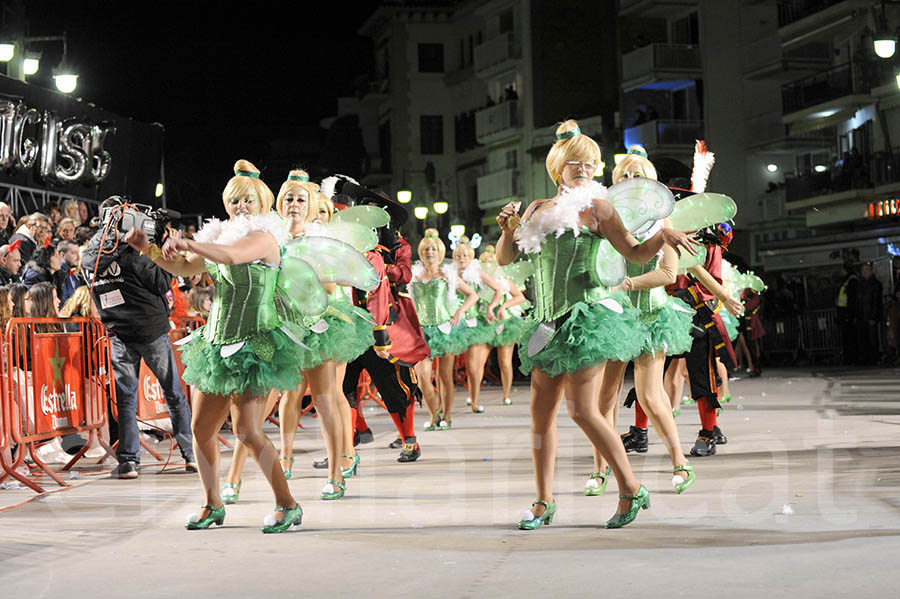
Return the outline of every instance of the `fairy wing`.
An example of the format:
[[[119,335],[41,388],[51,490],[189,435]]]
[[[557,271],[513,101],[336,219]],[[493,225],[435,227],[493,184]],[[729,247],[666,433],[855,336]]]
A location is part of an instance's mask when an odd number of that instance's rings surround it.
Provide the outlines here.
[[[607,200],[616,210],[619,215],[626,230],[634,234],[641,234],[647,231],[655,222],[666,218],[671,214],[676,204],[674,197],[669,189],[664,185],[652,179],[644,178],[631,178],[611,186],[608,190]]]
[[[625,279],[626,273],[626,266],[624,258],[620,255],[606,239],[602,239],[598,245],[594,258],[594,267],[591,273],[592,278],[597,282],[607,287],[612,287],[618,285]]]
[[[711,193],[700,193],[688,197],[677,202],[669,218],[673,228],[682,231],[695,231],[719,223],[733,220],[737,212],[737,208],[733,199],[723,194]]]
[[[679,273],[684,274],[688,269],[705,264],[707,255],[707,249],[704,245],[696,248],[697,250],[697,254],[693,255],[683,250],[678,258],[677,269]]]
[[[509,279],[512,283],[518,287],[522,287],[530,276],[534,275],[534,266],[532,262],[528,260],[522,260],[500,267],[505,278]]]
[[[321,230],[315,233],[309,234],[306,236],[323,236],[333,238],[348,244],[355,248],[359,252],[364,253],[375,248],[378,241],[378,234],[373,228],[351,221],[333,221],[323,225]]]
[[[322,285],[316,272],[310,264],[303,260],[292,256],[285,255],[282,259],[276,285],[276,293],[279,300],[291,311],[302,317],[310,317],[322,314],[327,309],[328,294]]]
[[[390,216],[383,208],[376,206],[355,206],[334,213],[332,217],[332,223],[343,222],[345,223],[350,222],[376,229],[388,225],[390,221]]]
[[[374,268],[364,255],[349,244],[339,240],[320,236],[310,236],[293,240],[285,246],[285,257],[302,260],[312,267],[321,283],[337,283],[368,291],[375,289],[380,281]]]

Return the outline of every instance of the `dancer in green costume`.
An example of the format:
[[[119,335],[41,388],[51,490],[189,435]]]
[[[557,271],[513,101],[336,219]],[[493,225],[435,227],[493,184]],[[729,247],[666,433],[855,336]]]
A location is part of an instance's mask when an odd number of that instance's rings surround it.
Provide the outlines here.
[[[182,358],[186,368],[182,379],[197,387],[192,408],[192,429],[205,503],[200,513],[191,515],[186,526],[189,530],[209,528],[213,523],[223,525],[225,512],[218,485],[219,453],[217,435],[231,406],[233,429],[258,463],[274,492],[277,511],[266,518],[263,533],[282,532],[302,521],[302,510],[291,494],[278,462],[278,453],[260,426],[266,405],[265,396],[272,389],[292,390],[299,382],[299,365],[303,349],[296,338],[285,328],[285,313],[276,308],[276,281],[280,273],[281,245],[288,237],[278,216],[269,212],[273,199],[272,191],[259,179],[259,171],[250,162],[239,160],[222,196],[229,222],[210,221],[192,240],[170,236],[162,250],[148,242],[146,233],[134,228],[126,237],[127,242],[170,273],[186,277],[208,271],[215,284],[215,294],[207,323],[193,334],[185,346]]]
[[[557,445],[556,414],[565,392],[569,414],[609,461],[619,486],[620,500],[615,515],[606,522],[606,527],[620,527],[632,522],[641,508],[649,508],[649,492],[634,477],[618,435],[598,411],[596,384],[602,362],[611,359],[627,360],[639,354],[643,341],[635,337],[634,314],[625,311],[590,274],[600,239],[605,237],[622,256],[639,265],[647,262],[666,244],[693,250],[687,235],[664,227],[641,245],[629,235],[612,206],[604,199],[605,188],[591,182],[601,159],[599,145],[580,131],[576,122],[569,120],[557,129],[557,140],[547,157],[547,171],[560,192],[552,199],[534,201],[527,209],[520,228],[517,201],[504,206],[497,220],[503,233],[496,247],[499,265],[511,264],[522,251],[528,254],[535,267],[535,307],[519,347],[524,369],[531,370],[531,439],[538,499],[519,521],[519,529],[532,529],[551,523],[557,507],[551,491]]]
[[[414,366],[425,401],[430,413],[430,420],[425,425],[425,431],[444,430],[451,428],[451,414],[454,390],[453,368],[456,355],[465,352],[469,345],[467,327],[462,321],[468,309],[476,304],[478,297],[474,290],[457,276],[456,270],[442,265],[446,250],[437,230],[428,228],[418,247],[419,261],[412,265],[412,280],[409,288],[425,338],[431,350],[431,355]],[[438,386],[439,394],[436,401],[432,380],[434,358],[438,359]],[[457,291],[463,294],[464,300],[461,305],[457,299]]]

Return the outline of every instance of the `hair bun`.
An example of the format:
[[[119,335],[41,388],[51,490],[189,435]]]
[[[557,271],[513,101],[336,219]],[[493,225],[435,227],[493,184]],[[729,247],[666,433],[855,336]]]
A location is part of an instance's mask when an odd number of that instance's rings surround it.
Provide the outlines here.
[[[233,169],[235,174],[241,171],[250,172],[259,174],[260,172],[249,160],[240,159],[236,161]]]

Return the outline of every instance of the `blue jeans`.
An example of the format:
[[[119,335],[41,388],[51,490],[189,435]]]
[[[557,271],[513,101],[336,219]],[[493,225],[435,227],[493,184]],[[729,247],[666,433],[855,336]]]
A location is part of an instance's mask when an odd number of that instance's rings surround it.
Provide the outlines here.
[[[142,358],[158,380],[168,406],[175,438],[186,462],[195,462],[192,444],[190,409],[180,379],[171,343],[167,333],[149,343],[125,342],[115,336],[111,337],[112,363],[116,384],[119,444],[117,450],[117,456],[120,463],[127,461],[140,463],[140,440],[136,417],[138,393],[140,362]]]

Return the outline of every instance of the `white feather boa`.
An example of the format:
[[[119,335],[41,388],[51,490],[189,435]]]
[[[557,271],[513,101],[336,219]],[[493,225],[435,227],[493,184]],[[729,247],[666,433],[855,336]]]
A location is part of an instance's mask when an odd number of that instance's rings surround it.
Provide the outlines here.
[[[588,185],[574,188],[563,187],[561,193],[552,206],[540,209],[530,220],[521,224],[516,231],[516,241],[521,252],[528,253],[536,253],[540,251],[543,239],[551,232],[558,238],[571,228],[575,237],[580,235],[581,229],[579,224],[581,212],[590,208],[595,198],[607,199],[607,188],[595,181],[591,181]]]
[[[286,222],[276,212],[270,212],[266,214],[243,217],[238,217],[233,220],[223,221],[213,218],[208,220],[200,230],[194,235],[194,240],[203,243],[214,243],[224,245],[231,244],[247,236],[252,232],[261,231],[268,233],[274,237],[279,246],[283,245],[290,240],[289,230]]]
[[[455,311],[457,306],[456,285],[458,279],[456,267],[454,263],[450,263],[441,266],[441,271],[444,277],[448,282],[446,300],[446,304],[451,313]],[[411,283],[419,281],[423,278],[425,271],[424,264],[420,261],[416,261],[411,267],[412,274]],[[408,291],[415,305],[415,285],[409,284]]]
[[[481,275],[481,266],[479,262],[473,259],[466,268],[462,271],[462,279],[477,290],[483,286]]]

